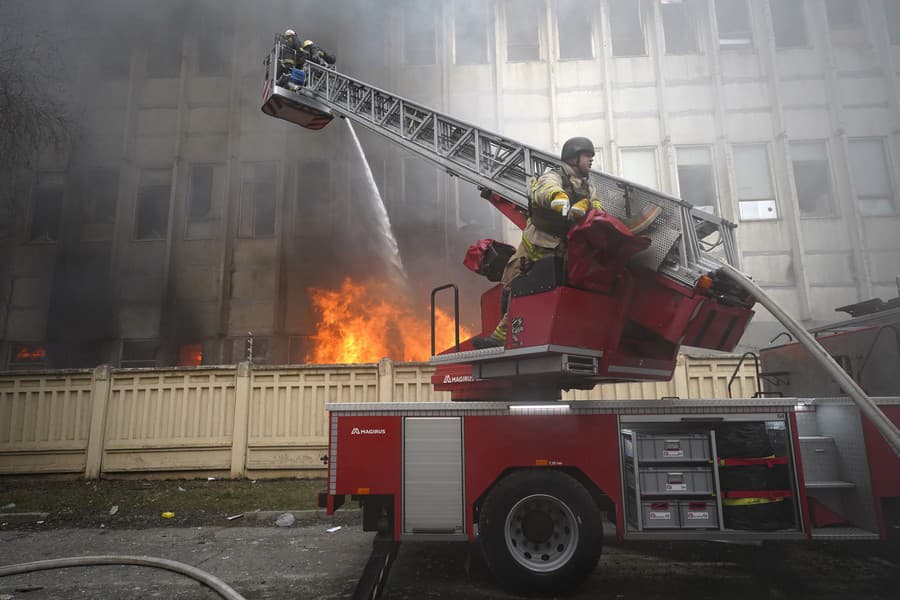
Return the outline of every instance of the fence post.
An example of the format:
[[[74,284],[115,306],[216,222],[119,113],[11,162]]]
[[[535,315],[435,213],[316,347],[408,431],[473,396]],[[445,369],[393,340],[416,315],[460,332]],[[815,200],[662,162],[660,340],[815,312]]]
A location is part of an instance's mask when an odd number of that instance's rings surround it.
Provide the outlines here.
[[[378,364],[378,402],[391,402],[394,398],[394,366],[392,360],[385,357],[380,360]]]
[[[232,449],[230,477],[239,478],[244,476],[246,472],[246,463],[248,444],[249,416],[249,408],[252,391],[251,383],[252,375],[251,363],[247,362],[240,362],[237,366],[235,384],[234,425],[232,440]]]
[[[105,439],[106,418],[111,387],[111,367],[107,365],[100,365],[93,369],[91,387],[91,419],[86,454],[86,462],[84,475],[86,479],[98,479],[101,471]]]

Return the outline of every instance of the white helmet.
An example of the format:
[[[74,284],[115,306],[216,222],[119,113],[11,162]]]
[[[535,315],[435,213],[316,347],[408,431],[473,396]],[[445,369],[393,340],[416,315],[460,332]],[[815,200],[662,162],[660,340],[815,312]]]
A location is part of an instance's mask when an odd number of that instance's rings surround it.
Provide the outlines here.
[[[291,29],[287,29],[284,34],[286,36],[291,36],[296,35],[295,31]]]

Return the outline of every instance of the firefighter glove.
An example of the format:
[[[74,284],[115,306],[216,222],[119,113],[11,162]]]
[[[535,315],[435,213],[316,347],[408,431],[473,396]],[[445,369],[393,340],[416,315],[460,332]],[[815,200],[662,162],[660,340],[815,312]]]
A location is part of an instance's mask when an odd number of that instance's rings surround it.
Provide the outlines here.
[[[591,203],[591,209],[594,210],[602,211],[603,207],[602,203],[598,200],[592,200]]]
[[[559,213],[563,216],[569,215],[570,203],[568,195],[564,192],[560,191],[553,194],[550,205],[551,209]]]
[[[570,220],[575,221],[582,221],[590,208],[590,202],[586,199],[582,199],[571,206],[568,215]]]

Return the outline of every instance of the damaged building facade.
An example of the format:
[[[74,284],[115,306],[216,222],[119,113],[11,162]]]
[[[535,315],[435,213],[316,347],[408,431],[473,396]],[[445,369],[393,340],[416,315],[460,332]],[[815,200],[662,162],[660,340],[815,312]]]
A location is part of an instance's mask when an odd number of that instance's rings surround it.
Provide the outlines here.
[[[399,1],[349,0],[324,9],[320,3],[279,0],[256,2],[193,0],[155,2],[153,14],[140,3],[96,0],[87,3],[49,2],[39,15],[21,15],[72,36],[63,77],[79,127],[72,152],[43,156],[36,169],[18,173],[9,184],[23,209],[4,214],[12,223],[0,245],[0,368],[88,367],[104,362],[125,367],[232,363],[244,359],[278,364],[302,362],[316,324],[307,288],[337,286],[344,277],[383,276],[384,261],[374,260],[384,239],[368,200],[363,167],[343,122],[337,121],[321,132],[308,132],[264,116],[259,110],[263,59],[275,32],[290,26],[336,53],[340,71],[538,148],[558,151],[568,136],[588,135],[598,147],[595,167],[677,195],[737,223],[742,265],[787,310],[810,324],[835,319],[834,308],[875,297],[893,298],[900,262],[900,100],[900,3],[889,0],[469,0]],[[518,236],[472,188],[369,134],[359,133],[390,216],[404,264],[423,305],[431,288],[451,280],[463,284],[463,317],[473,322],[483,282],[460,266],[466,246],[480,237]],[[752,342],[764,342],[779,331],[760,313]]]

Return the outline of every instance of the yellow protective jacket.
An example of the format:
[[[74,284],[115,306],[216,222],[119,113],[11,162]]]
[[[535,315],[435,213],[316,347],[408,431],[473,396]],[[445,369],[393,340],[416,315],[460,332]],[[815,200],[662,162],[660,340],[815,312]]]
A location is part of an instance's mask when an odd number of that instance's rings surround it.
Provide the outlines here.
[[[587,177],[579,177],[567,163],[559,167],[549,169],[531,184],[529,192],[529,205],[530,215],[523,233],[524,240],[534,246],[552,249],[562,243],[569,228],[573,223],[566,217],[551,209],[551,202],[558,193],[565,193],[569,198],[570,206],[583,199],[589,199],[592,208],[602,209],[602,205]]]

